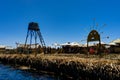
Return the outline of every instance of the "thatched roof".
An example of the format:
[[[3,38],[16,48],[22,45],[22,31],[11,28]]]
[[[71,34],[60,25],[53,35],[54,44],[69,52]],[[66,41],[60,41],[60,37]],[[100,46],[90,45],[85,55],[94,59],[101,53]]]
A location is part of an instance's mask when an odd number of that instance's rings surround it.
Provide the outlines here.
[[[116,45],[116,43],[112,42],[110,42],[109,45]]]
[[[111,45],[115,45],[120,44],[120,39],[117,39],[112,41],[108,44]]]
[[[111,41],[114,43],[120,43],[120,39],[116,39],[116,40]]]

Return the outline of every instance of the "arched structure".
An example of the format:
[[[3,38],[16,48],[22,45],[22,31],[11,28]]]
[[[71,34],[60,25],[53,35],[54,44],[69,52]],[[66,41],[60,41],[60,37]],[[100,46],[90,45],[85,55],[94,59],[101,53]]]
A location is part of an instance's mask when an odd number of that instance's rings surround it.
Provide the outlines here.
[[[89,42],[98,41],[99,41],[98,50],[98,54],[100,52],[101,42],[100,34],[95,30],[93,30],[88,34],[87,41],[87,47],[89,52]]]

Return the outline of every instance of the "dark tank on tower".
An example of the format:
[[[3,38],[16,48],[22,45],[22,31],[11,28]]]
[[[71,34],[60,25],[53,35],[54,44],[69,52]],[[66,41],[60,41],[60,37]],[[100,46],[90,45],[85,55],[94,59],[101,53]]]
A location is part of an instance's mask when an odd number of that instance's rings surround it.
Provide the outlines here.
[[[40,29],[38,23],[34,22],[30,22],[28,26],[27,36],[26,37],[25,44],[25,48],[27,48],[27,50],[31,50],[33,47],[33,45],[36,50],[38,48],[37,44],[38,46],[39,43],[37,42],[39,39],[40,43],[40,46],[42,48],[46,47],[45,46],[45,43],[40,31]],[[33,42],[34,42],[34,43],[33,44]],[[38,39],[38,40],[37,40],[37,39]]]

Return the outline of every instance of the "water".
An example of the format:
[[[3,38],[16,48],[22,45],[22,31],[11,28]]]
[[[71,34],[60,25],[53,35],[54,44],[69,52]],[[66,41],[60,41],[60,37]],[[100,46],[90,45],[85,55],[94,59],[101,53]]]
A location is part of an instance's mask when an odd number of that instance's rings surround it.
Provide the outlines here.
[[[39,74],[31,72],[30,72],[23,70],[15,68],[12,67],[8,65],[4,65],[0,63],[0,80],[61,80],[56,77],[45,74]]]

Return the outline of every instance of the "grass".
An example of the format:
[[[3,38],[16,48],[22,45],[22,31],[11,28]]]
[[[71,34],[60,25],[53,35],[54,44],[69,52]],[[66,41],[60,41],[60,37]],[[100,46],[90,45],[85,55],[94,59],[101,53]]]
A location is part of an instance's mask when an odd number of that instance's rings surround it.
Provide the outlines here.
[[[0,54],[0,60],[4,62],[12,63],[13,64],[26,65],[31,67],[29,68],[35,68],[37,70],[42,70],[49,71],[61,74],[66,74],[75,78],[84,78],[86,77],[90,79],[99,79],[99,78],[104,80],[105,79],[118,79],[120,76],[120,54],[113,54],[98,56],[100,55],[88,55],[90,56],[83,54],[39,54],[36,56],[33,54],[4,54]]]

